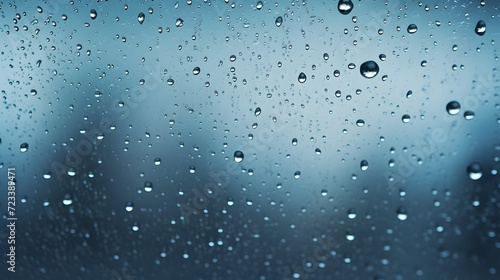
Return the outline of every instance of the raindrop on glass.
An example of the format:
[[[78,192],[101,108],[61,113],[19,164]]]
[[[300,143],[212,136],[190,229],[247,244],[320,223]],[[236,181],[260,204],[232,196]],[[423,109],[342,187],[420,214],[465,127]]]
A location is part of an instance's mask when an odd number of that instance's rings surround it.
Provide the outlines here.
[[[143,24],[145,18],[145,14],[141,12],[141,13],[138,14],[137,19],[140,24]]]
[[[360,164],[360,167],[362,171],[366,171],[368,168],[368,162],[366,160],[362,160]]]
[[[91,19],[94,20],[97,18],[97,13],[95,9],[91,9],[90,14]]]
[[[402,116],[402,119],[403,123],[408,123],[410,121],[411,117],[407,114],[406,114]]]
[[[281,26],[283,22],[283,18],[280,16],[276,18],[275,23],[276,26],[279,27]]]
[[[179,18],[178,18],[175,23],[176,28],[177,27],[182,27],[183,25],[183,21],[184,23],[183,19]]]
[[[22,153],[23,152],[24,153],[28,151],[28,149],[29,145],[27,143],[23,143],[20,145],[20,149]]]
[[[68,206],[72,204],[73,202],[71,195],[67,194],[64,196],[63,203],[64,205]]]
[[[254,112],[255,117],[256,116],[259,116],[261,113],[261,108],[259,107],[257,107]]]
[[[343,15],[347,15],[352,12],[354,6],[352,1],[350,0],[339,0],[338,5],[338,11]]]
[[[408,215],[406,209],[403,207],[399,207],[396,212],[397,212],[397,218],[402,221],[406,220],[408,217]]]
[[[298,81],[301,83],[304,83],[305,82],[307,78],[305,74],[302,72],[301,72],[298,77]]]
[[[125,210],[128,212],[131,212],[133,210],[134,206],[132,202],[127,202],[125,206]]]
[[[144,191],[149,192],[151,192],[153,188],[153,186],[152,182],[148,181],[147,180],[144,184]]]
[[[483,36],[485,34],[486,30],[486,25],[484,21],[483,20],[479,20],[476,25],[475,28],[475,33],[480,36]]]
[[[238,163],[242,162],[244,158],[244,155],[242,151],[238,150],[234,152],[234,161]]]
[[[370,60],[363,63],[360,67],[360,72],[363,77],[368,78],[372,78],[376,76],[379,72],[379,67],[377,63],[373,61]]]
[[[478,162],[472,162],[467,168],[467,172],[470,179],[473,180],[479,180],[482,176],[482,168],[480,163]]]
[[[416,25],[414,24],[410,24],[407,28],[407,32],[411,34],[416,33],[418,29]]]
[[[451,101],[446,105],[446,109],[449,114],[451,115],[455,115],[459,113],[461,106],[459,102],[455,101]]]

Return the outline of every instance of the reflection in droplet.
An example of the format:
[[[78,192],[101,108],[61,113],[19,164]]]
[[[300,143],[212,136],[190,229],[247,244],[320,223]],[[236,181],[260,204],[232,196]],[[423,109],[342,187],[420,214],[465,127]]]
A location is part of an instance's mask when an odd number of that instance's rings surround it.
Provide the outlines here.
[[[354,6],[352,1],[350,0],[339,0],[338,5],[338,11],[343,15],[347,15],[352,12]]]
[[[483,20],[479,20],[476,25],[475,28],[475,33],[480,36],[483,36],[485,34],[486,30],[486,25],[484,21]]]
[[[238,150],[234,152],[234,161],[238,163],[242,162],[244,158],[244,155],[242,151]]]
[[[304,83],[305,82],[307,78],[305,74],[302,72],[301,72],[298,77],[298,81],[301,83]]]
[[[480,163],[478,162],[472,162],[467,168],[467,172],[470,179],[473,180],[479,180],[482,176],[482,168]]]
[[[455,115],[459,113],[461,106],[459,102],[455,101],[451,101],[446,105],[446,108],[447,112],[451,115]]]
[[[373,61],[370,60],[363,63],[360,67],[360,72],[363,77],[368,78],[372,78],[376,76],[379,72],[379,67],[377,63]]]

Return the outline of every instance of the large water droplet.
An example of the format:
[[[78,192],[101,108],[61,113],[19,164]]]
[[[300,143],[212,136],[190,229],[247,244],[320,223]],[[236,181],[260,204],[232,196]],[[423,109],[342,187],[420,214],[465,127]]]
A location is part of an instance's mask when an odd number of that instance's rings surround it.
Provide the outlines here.
[[[368,162],[366,160],[362,160],[360,164],[360,167],[362,171],[366,171],[368,168]]]
[[[298,77],[298,81],[301,83],[304,83],[305,82],[307,78],[305,74],[302,72],[301,72]]]
[[[292,145],[295,146],[299,143],[298,142],[297,138],[293,138],[292,141]]]
[[[73,202],[72,198],[70,194],[66,194],[64,197],[63,202],[64,205],[68,206],[72,204]]]
[[[349,219],[354,219],[357,215],[356,216],[356,211],[353,209],[348,209],[347,214]]]
[[[360,67],[360,72],[363,77],[368,78],[372,78],[376,76],[379,72],[379,67],[377,63],[373,61],[370,60],[363,63]]]
[[[301,175],[301,172],[300,171],[296,171],[294,174],[294,178],[297,179],[299,179]]]
[[[482,176],[482,168],[480,163],[478,162],[472,162],[467,168],[467,172],[471,180],[479,180]]]
[[[145,18],[145,14],[141,12],[141,13],[138,14],[137,19],[140,24],[143,24]]]
[[[257,10],[261,10],[263,6],[263,5],[262,1],[258,1],[256,5]]]
[[[32,96],[35,96],[37,94],[37,90],[33,89],[32,88],[30,92]]]
[[[151,192],[153,188],[153,186],[152,182],[148,181],[147,180],[144,184],[144,191],[147,192]]]
[[[28,151],[29,145],[26,143],[22,143],[20,146],[21,153],[22,152],[24,153]]]
[[[347,15],[352,12],[354,6],[351,0],[339,0],[338,5],[338,11],[343,15]]]
[[[402,119],[403,123],[408,123],[410,121],[411,117],[407,114],[406,114],[402,116]]]
[[[459,102],[455,101],[451,101],[446,105],[446,108],[447,112],[451,115],[455,115],[459,113],[461,106]]]
[[[156,165],[160,165],[161,163],[161,159],[157,157],[157,158],[154,159],[154,164]]]
[[[97,18],[97,13],[95,9],[91,9],[90,14],[91,19],[94,20]]]
[[[407,28],[407,32],[411,34],[416,33],[418,29],[417,27],[418,26],[414,24],[410,24]]]
[[[131,212],[133,210],[134,206],[135,205],[131,202],[127,202],[125,208],[125,209],[127,212]]]
[[[406,220],[408,217],[408,215],[406,209],[403,207],[399,207],[396,212],[397,212],[397,218],[402,221]]]
[[[259,107],[257,107],[254,112],[255,117],[256,116],[259,116],[261,113],[261,108]]]
[[[244,155],[242,151],[238,150],[234,152],[234,161],[238,163],[242,162],[244,158]]]
[[[280,16],[276,18],[275,23],[276,26],[279,27],[281,26],[283,22],[283,18]]]
[[[192,72],[193,72],[194,75],[198,75],[200,73],[201,69],[199,67],[195,67]]]
[[[179,18],[178,18],[175,23],[176,28],[177,27],[182,27],[183,25],[183,21],[184,23],[183,19]]]
[[[485,34],[486,30],[486,25],[484,21],[483,20],[479,20],[476,25],[475,28],[475,33],[480,36],[483,36]]]

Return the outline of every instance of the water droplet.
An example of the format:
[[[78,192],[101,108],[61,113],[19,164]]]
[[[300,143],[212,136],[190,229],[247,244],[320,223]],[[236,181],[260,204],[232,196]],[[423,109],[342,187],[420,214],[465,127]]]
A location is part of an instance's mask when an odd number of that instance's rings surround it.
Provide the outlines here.
[[[346,235],[346,239],[349,241],[353,241],[355,238],[354,234],[350,233],[352,232],[347,232]]]
[[[254,112],[255,117],[256,116],[259,116],[261,113],[261,108],[259,107],[257,107]]]
[[[406,220],[408,217],[408,215],[406,209],[403,207],[399,207],[396,212],[397,212],[397,218],[402,221]]]
[[[38,67],[40,67],[42,62],[42,60],[37,60],[36,65]]]
[[[299,143],[298,142],[297,138],[293,138],[292,141],[292,145],[295,146]]]
[[[475,113],[472,111],[465,111],[464,113],[464,117],[466,120],[470,120],[474,118],[475,117]]]
[[[366,160],[362,160],[360,164],[360,167],[362,171],[366,171],[368,168],[368,162]]]
[[[402,119],[403,123],[408,123],[410,121],[411,117],[407,114],[406,114],[402,116]]]
[[[365,120],[359,119],[356,121],[356,125],[359,127],[360,127],[364,126],[365,122],[363,121]]]
[[[159,158],[155,158],[154,160],[154,164],[158,166],[159,165],[161,164],[161,159]]]
[[[244,158],[244,155],[242,151],[238,150],[234,152],[234,161],[238,163],[242,162]]]
[[[69,168],[67,172],[68,176],[71,176],[72,177],[76,175],[76,173],[75,169],[71,167],[72,168]]]
[[[376,76],[379,72],[379,67],[377,63],[373,61],[370,60],[363,63],[360,67],[360,72],[363,77],[368,78],[372,78]]]
[[[321,151],[318,147],[317,149],[316,147],[315,152],[317,155],[321,155]]]
[[[261,10],[263,6],[263,5],[262,1],[258,1],[256,5],[257,10]]]
[[[148,181],[147,180],[144,184],[144,191],[147,192],[151,192],[153,188],[153,186],[152,182]]]
[[[64,196],[63,203],[64,205],[68,206],[72,204],[73,202],[71,195],[67,194]]]
[[[145,18],[145,14],[141,12],[141,13],[138,14],[137,19],[140,24],[143,24]]]
[[[45,171],[43,174],[43,178],[46,179],[50,179],[51,177],[51,172],[49,171]]]
[[[38,92],[34,89],[30,89],[32,90],[30,92],[32,96],[35,96],[37,93]]]
[[[170,78],[167,80],[167,84],[171,86],[174,84],[174,80]]]
[[[482,176],[482,168],[480,163],[478,162],[472,162],[467,168],[467,172],[471,180],[479,180]]]
[[[125,206],[125,210],[128,212],[131,212],[133,210],[134,206],[135,205],[131,202],[127,202]]]
[[[95,9],[91,9],[90,14],[91,19],[94,20],[97,18],[97,13]]]
[[[486,25],[484,21],[483,20],[479,20],[476,25],[475,28],[475,33],[480,36],[483,36],[485,34],[486,30]]]
[[[136,223],[132,226],[132,230],[135,231],[135,232],[139,230],[139,225],[140,224]]]
[[[410,24],[407,28],[407,32],[411,34],[416,33],[418,29],[417,27],[418,26],[414,24]]]
[[[329,54],[328,53],[324,53],[323,56],[323,58],[326,62],[329,58]]]
[[[298,81],[301,83],[304,83],[305,82],[307,78],[305,74],[302,72],[301,72],[298,77]]]
[[[276,26],[279,27],[281,26],[283,22],[283,18],[280,16],[276,18],[275,23]]]
[[[446,108],[447,112],[451,115],[455,115],[459,113],[461,106],[459,102],[455,101],[451,101],[446,105]]]
[[[321,191],[321,195],[323,196],[327,196],[327,194],[328,194],[326,189],[322,189]]]
[[[356,218],[357,215],[355,210],[353,209],[348,209],[347,214],[349,219],[353,219]]]
[[[297,179],[299,179],[301,175],[301,172],[300,171],[296,171],[294,174],[294,178]]]
[[[385,61],[386,59],[386,55],[385,54],[381,54],[380,53],[379,58],[381,61]]]
[[[347,15],[352,12],[354,6],[351,0],[339,0],[338,5],[338,11],[343,15]]]
[[[196,172],[196,167],[194,166],[190,166],[189,168],[189,172],[192,174]]]
[[[193,72],[194,75],[198,75],[200,72],[201,71],[199,67],[195,67],[192,72]]]
[[[183,19],[179,18],[178,18],[175,23],[176,28],[177,27],[182,27],[183,25],[183,21],[184,23]]]
[[[29,145],[27,143],[23,143],[20,145],[20,149],[22,153],[23,152],[24,153],[28,151],[28,149]]]

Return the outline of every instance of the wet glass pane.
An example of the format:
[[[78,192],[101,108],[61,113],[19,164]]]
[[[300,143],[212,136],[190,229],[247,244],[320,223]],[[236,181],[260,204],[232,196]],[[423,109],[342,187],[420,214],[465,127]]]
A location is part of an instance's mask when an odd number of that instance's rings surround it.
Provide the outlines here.
[[[54,1],[6,1],[0,3],[1,128],[0,133],[0,206],[2,210],[1,243],[3,258],[0,279],[448,279],[498,279],[500,271],[500,177],[500,83],[499,79],[500,5],[497,1],[445,1],[438,3],[411,1],[233,1],[229,0],[145,1]]]

